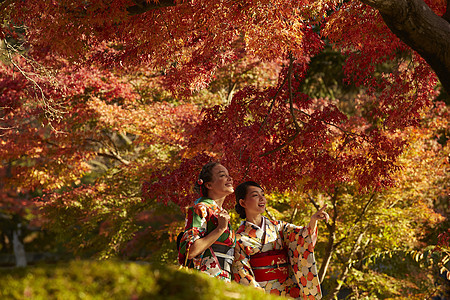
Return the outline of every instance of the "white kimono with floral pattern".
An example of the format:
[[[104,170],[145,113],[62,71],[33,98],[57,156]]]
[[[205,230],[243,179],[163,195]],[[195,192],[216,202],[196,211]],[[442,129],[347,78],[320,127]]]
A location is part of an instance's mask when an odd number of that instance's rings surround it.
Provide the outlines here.
[[[243,221],[236,233],[235,257],[232,268],[234,280],[242,284],[263,288],[268,293],[300,299],[321,299],[322,295],[313,251],[317,238],[317,229],[313,234],[310,228],[298,226],[285,222],[276,220],[272,221],[264,217],[261,228],[247,221]],[[290,277],[285,281],[276,279],[267,281],[257,282],[250,264],[250,257],[255,254],[284,248],[287,249],[287,254],[289,261],[289,271]]]

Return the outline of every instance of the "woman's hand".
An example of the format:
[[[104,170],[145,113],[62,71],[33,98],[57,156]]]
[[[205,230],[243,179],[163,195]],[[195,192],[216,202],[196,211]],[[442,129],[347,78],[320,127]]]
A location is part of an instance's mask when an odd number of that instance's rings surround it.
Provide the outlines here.
[[[316,212],[316,213],[312,215],[311,220],[313,221],[324,220],[328,221],[330,217],[329,216],[325,210],[327,206],[326,204],[321,208]]]
[[[312,232],[314,232],[316,231],[317,223],[318,220],[324,220],[328,221],[330,217],[329,216],[325,211],[325,210],[327,206],[326,204],[321,208],[318,211],[312,215],[310,221],[309,226]]]
[[[230,217],[227,211],[226,210],[222,210],[218,215],[218,226],[219,230],[224,231],[228,228],[228,224],[230,219]]]
[[[227,229],[230,218],[229,214],[226,210],[222,209],[220,213],[217,216],[218,222],[218,226],[212,231],[207,235],[195,241],[191,246],[188,255],[188,259],[192,259],[202,253],[214,243],[223,233]]]

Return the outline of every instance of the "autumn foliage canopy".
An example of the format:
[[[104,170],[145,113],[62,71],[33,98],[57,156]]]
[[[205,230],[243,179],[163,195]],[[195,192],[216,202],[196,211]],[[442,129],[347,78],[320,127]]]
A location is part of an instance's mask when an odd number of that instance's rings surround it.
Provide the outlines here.
[[[182,207],[196,200],[191,188],[202,164],[212,159],[219,160],[228,168],[236,183],[250,178],[260,182],[268,189],[281,192],[294,189],[315,190],[331,190],[341,184],[353,184],[362,192],[377,190],[393,185],[393,174],[400,169],[398,159],[407,145],[403,131],[407,127],[420,125],[422,117],[442,90],[437,75],[426,61],[388,28],[378,10],[360,1],[309,0],[217,1],[198,0],[192,1],[83,1],[79,0],[47,1],[36,0],[14,1],[0,1],[4,62],[0,74],[0,157],[4,181],[1,193],[24,192],[39,188],[49,192],[75,183],[78,189],[91,189],[79,185],[79,178],[88,170],[87,161],[98,155],[113,158],[141,179],[143,200],[157,199],[165,203],[174,202]],[[313,60],[331,49],[345,57],[343,82],[359,90],[350,101],[343,102],[331,97],[321,97],[304,87]],[[205,102],[200,93],[223,76],[237,70],[242,74],[270,66],[273,76],[262,82],[247,80],[231,93],[226,105],[206,106],[201,110],[185,101],[196,97]],[[111,132],[132,138],[124,143],[138,141],[142,147],[123,158],[111,143]],[[149,104],[145,92],[169,90],[176,102],[156,101]],[[446,2],[441,0],[426,0],[426,4],[438,17],[446,13]],[[163,147],[167,157],[150,154],[151,147]],[[137,166],[132,159],[139,155],[146,158]],[[100,190],[108,190],[112,185],[105,185]]]
[[[437,77],[424,60],[387,29],[378,11],[358,1],[224,1],[180,1],[169,7],[151,9],[142,13],[132,13],[136,4],[132,1],[95,2],[77,1],[36,1],[3,2],[3,21],[2,37],[23,42],[6,45],[19,53],[22,47],[30,61],[13,58],[18,68],[3,67],[2,84],[8,91],[2,94],[3,135],[10,141],[2,150],[2,160],[25,154],[32,159],[37,152],[40,157],[50,157],[44,152],[52,150],[47,141],[12,136],[28,131],[34,136],[43,136],[46,130],[29,127],[20,129],[14,122],[24,118],[20,114],[31,115],[44,114],[43,122],[52,122],[52,116],[63,118],[59,130],[70,134],[59,134],[54,144],[64,145],[52,162],[39,162],[40,165],[60,163],[74,166],[80,172],[89,152],[79,152],[79,146],[87,142],[68,124],[81,124],[94,118],[93,106],[111,105],[113,99],[124,99],[119,105],[136,102],[137,96],[103,72],[138,72],[144,70],[156,70],[162,73],[162,86],[183,98],[207,86],[221,68],[238,63],[245,56],[264,62],[278,62],[283,66],[275,84],[264,87],[246,86],[236,93],[228,106],[204,109],[201,123],[190,133],[181,153],[183,159],[178,176],[161,177],[163,173],[155,173],[144,188],[144,195],[155,194],[183,205],[191,201],[190,186],[199,166],[211,156],[222,161],[231,171],[237,182],[250,177],[262,182],[269,188],[288,189],[302,181],[306,188],[331,187],[341,182],[356,181],[363,190],[391,185],[391,173],[397,169],[396,161],[405,144],[398,132],[407,126],[419,124],[421,111],[429,106],[436,95]],[[345,82],[364,87],[364,92],[355,99],[352,113],[345,112],[329,99],[319,99],[302,91],[301,85],[308,72],[308,63],[329,45],[339,50],[347,57],[344,68]],[[30,179],[39,176],[39,183],[51,188],[65,177],[53,172],[54,182],[45,182],[45,175],[25,176],[15,167],[14,176]],[[436,0],[427,3],[439,16],[445,12],[445,2]],[[39,101],[34,107],[24,105],[24,94],[28,92]],[[79,95],[85,93],[90,88],[91,98],[84,102]],[[68,114],[58,113],[69,106]],[[98,132],[98,128],[89,125],[90,130]],[[104,99],[96,99],[100,91]],[[384,64],[391,66],[383,71]]]

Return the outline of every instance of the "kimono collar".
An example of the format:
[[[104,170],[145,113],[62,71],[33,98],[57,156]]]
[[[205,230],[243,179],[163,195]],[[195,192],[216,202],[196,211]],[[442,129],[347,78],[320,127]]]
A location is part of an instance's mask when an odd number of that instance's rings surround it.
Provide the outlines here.
[[[205,197],[201,197],[197,199],[194,204],[203,203],[209,204],[212,205],[218,206],[216,202],[213,200],[209,198]]]
[[[257,225],[253,223],[246,220],[241,222],[243,223],[241,224],[245,223],[245,224],[253,227],[259,229],[265,230],[266,218],[263,216],[261,216],[262,220],[262,222],[260,227]]]

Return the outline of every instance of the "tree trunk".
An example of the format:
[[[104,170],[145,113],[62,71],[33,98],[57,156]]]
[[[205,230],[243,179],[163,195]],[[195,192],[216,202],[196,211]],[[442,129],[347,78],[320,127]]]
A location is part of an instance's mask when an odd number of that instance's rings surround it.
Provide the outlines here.
[[[319,281],[322,283],[324,279],[334,251],[335,231],[336,230],[329,230],[329,237],[324,257],[318,273]]]
[[[354,244],[350,253],[347,258],[343,264],[342,270],[337,281],[337,284],[331,292],[327,295],[326,299],[335,299],[337,296],[343,284],[347,277],[351,267],[352,267],[352,258],[357,251],[359,250],[362,239],[365,234],[366,231],[363,231],[358,237]]]
[[[323,282],[324,279],[336,246],[335,242],[336,236],[336,226],[338,215],[337,199],[338,197],[338,189],[335,190],[331,198],[331,200],[333,207],[333,213],[331,216],[331,224],[325,223],[328,231],[328,236],[329,236],[326,248],[324,257],[318,272],[319,282]],[[319,204],[315,200],[309,193],[308,197],[311,203],[318,209],[320,208]]]
[[[21,236],[21,224],[19,223],[16,230],[13,230],[13,234],[12,232],[13,238],[12,242],[13,244],[13,249],[16,261],[16,267],[23,267],[27,266],[27,261],[24,246],[19,237]]]
[[[450,23],[446,20],[450,14],[447,0],[447,10],[443,17],[436,15],[427,5],[423,0],[359,0],[362,2],[378,10],[387,26],[397,37],[423,57],[435,72],[447,92],[450,93]]]

